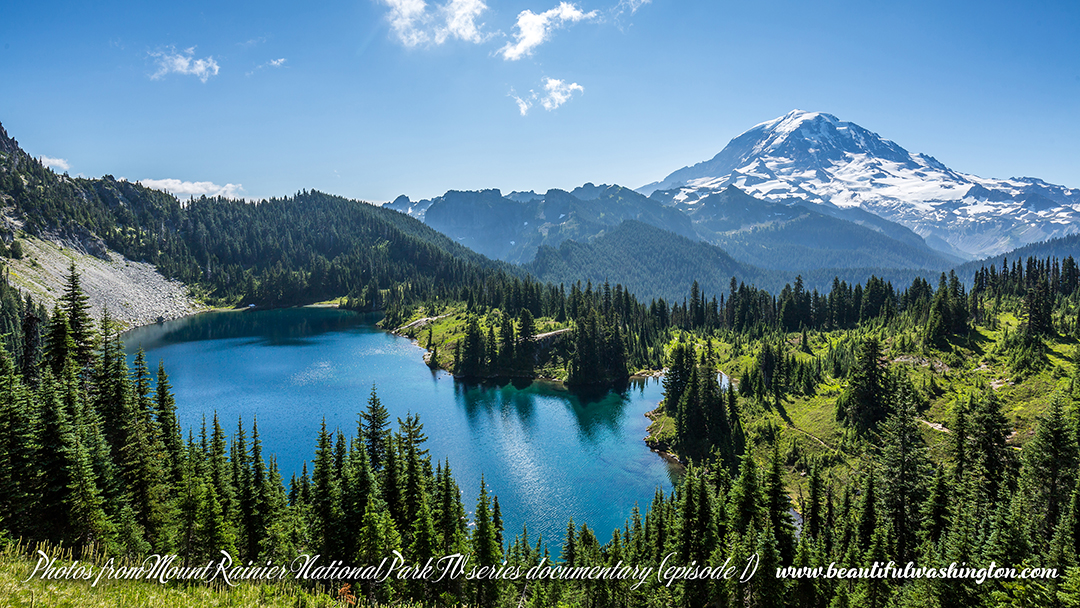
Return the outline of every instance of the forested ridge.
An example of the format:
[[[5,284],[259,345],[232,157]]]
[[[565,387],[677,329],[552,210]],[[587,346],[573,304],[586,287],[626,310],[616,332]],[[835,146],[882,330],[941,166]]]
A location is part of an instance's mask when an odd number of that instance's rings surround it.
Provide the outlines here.
[[[315,191],[302,191],[293,196],[254,201],[202,197],[182,202],[169,194],[109,176],[94,180],[54,174],[0,131],[0,202],[24,222],[24,233],[62,239],[100,256],[107,246],[130,259],[151,262],[167,277],[178,279],[197,290],[209,304],[224,305],[252,303],[267,306],[290,306],[352,295],[354,305],[367,310],[409,304],[421,298],[443,299],[458,285],[497,273],[522,274],[509,264],[491,261],[407,216],[369,204]],[[6,240],[17,244],[16,234],[8,234]]]

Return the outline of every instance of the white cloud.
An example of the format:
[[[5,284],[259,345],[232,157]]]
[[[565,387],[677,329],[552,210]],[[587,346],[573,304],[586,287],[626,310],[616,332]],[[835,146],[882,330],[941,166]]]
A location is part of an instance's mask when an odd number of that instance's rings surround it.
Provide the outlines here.
[[[476,24],[476,20],[487,7],[481,0],[451,0],[447,4],[441,7],[440,11],[446,24],[436,32],[436,41],[439,45],[449,37],[455,38],[469,42],[480,43],[485,39],[480,33],[479,28]]]
[[[567,83],[563,80],[546,77],[543,81],[543,96],[532,90],[527,97],[518,96],[512,88],[508,94],[517,104],[521,116],[526,116],[535,102],[539,102],[547,111],[552,111],[569,101],[575,93],[584,93],[584,88],[576,83]]]
[[[569,101],[574,92],[584,92],[584,88],[580,85],[576,83],[570,83],[568,84],[561,80],[546,77],[544,85],[546,93],[540,100],[545,109],[550,111],[555,109]]]
[[[519,110],[521,116],[526,116],[529,110],[533,105],[531,100],[520,97],[515,94],[513,90],[507,95],[514,99],[518,106]],[[533,93],[531,97],[535,98],[535,93]]]
[[[440,45],[452,38],[474,43],[482,42],[487,38],[479,32],[482,25],[478,25],[476,20],[488,7],[482,0],[451,0],[430,10],[424,0],[380,0],[391,9],[387,18],[401,43],[409,47],[430,44]]]
[[[45,156],[40,156],[39,159],[42,164],[55,170],[68,171],[70,168],[70,164],[66,159],[49,157]]]
[[[535,14],[530,10],[521,11],[518,16],[516,26],[518,31],[515,35],[515,42],[507,44],[498,51],[506,60],[517,60],[532,54],[533,50],[549,38],[553,30],[567,22],[574,22],[594,18],[598,15],[597,11],[585,13],[572,4],[563,1],[559,6],[539,14]]]
[[[171,178],[164,179],[144,179],[139,182],[144,186],[155,189],[164,190],[178,197],[197,196],[205,195],[210,197],[217,196],[233,199],[241,198],[242,185],[229,183],[222,186],[207,181],[203,182],[192,182]]]
[[[422,0],[383,0],[391,9],[388,16],[391,26],[402,43],[408,46],[415,46],[426,41],[428,37],[427,33],[421,29],[417,29],[428,19],[426,3]]]
[[[168,51],[153,52],[149,54],[156,59],[158,70],[151,75],[151,79],[159,79],[170,73],[196,76],[204,83],[212,76],[218,75],[219,66],[212,56],[201,59],[194,59],[194,46],[178,53],[173,46]]]

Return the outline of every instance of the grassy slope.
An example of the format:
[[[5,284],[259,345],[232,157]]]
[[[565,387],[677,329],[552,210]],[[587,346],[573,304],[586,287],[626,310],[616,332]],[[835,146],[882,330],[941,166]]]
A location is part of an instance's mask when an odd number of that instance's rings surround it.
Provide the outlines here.
[[[923,435],[936,461],[945,461],[947,436],[955,404],[989,387],[996,395],[1004,413],[1014,431],[1007,441],[1017,451],[1031,438],[1040,417],[1058,395],[1068,396],[1073,377],[1079,373],[1071,358],[1079,347],[1075,337],[1061,335],[1047,341],[1047,360],[1038,372],[1018,376],[1011,371],[999,345],[1006,331],[1017,331],[1020,322],[1013,314],[1001,313],[995,329],[982,326],[974,328],[967,337],[955,340],[948,350],[897,350],[894,339],[885,340],[885,354],[891,365],[905,367],[915,386],[923,388],[930,405],[919,415],[923,422]],[[848,382],[829,378],[817,387],[814,395],[789,395],[782,401],[783,413],[769,404],[740,399],[748,443],[760,465],[771,459],[771,435],[778,435],[787,466],[787,485],[797,507],[807,494],[806,464],[816,457],[825,463],[835,488],[840,488],[854,472],[862,470],[868,460],[864,451],[845,438],[845,429],[835,420],[835,404]],[[736,348],[728,344],[713,345],[719,356],[721,371],[737,380],[753,363],[758,346]],[[810,332],[809,341],[814,354],[824,357],[830,342],[835,345],[856,332],[839,331],[827,333]],[[658,412],[650,429],[654,439],[670,442],[673,420],[662,412]],[[788,335],[789,353],[798,351],[800,337],[797,333]],[[918,343],[917,337],[909,331],[909,343]],[[798,358],[811,358],[807,354],[798,352]]]
[[[386,328],[417,341],[420,346],[432,351],[429,345],[429,328],[431,332],[431,344],[437,347],[436,356],[438,367],[448,370],[452,369],[454,350],[465,337],[467,317],[464,304],[458,303],[446,308],[432,311],[419,306],[400,328]],[[565,362],[541,359],[541,367],[536,370],[538,377],[550,379],[560,379],[566,376]],[[497,335],[501,315],[500,311],[495,310],[477,318],[483,335],[487,336],[488,328],[493,324]],[[540,334],[568,327],[568,323],[560,323],[548,317],[543,317],[535,320],[535,332]],[[423,318],[433,318],[432,321],[413,323]]]

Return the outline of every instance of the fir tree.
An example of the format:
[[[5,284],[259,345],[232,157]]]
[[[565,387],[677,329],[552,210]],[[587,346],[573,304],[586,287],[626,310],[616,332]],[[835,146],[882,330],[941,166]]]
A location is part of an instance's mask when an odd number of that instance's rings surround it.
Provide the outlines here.
[[[1053,534],[1077,479],[1077,446],[1074,432],[1069,427],[1059,400],[1055,399],[1051,405],[1050,410],[1037,427],[1034,438],[1023,449],[1020,485],[1023,507],[1027,515],[1031,537],[1036,547],[1043,547]]]
[[[779,441],[774,441],[773,452],[768,473],[765,480],[765,507],[769,518],[781,564],[789,565],[794,561],[795,545],[795,528],[793,519],[791,515],[792,504],[784,486]]]
[[[94,339],[92,323],[89,313],[89,298],[82,292],[79,275],[73,260],[70,265],[63,292],[58,303],[64,311],[75,347],[74,357],[80,369],[84,368],[90,365],[93,355]]]
[[[372,468],[377,471],[383,468],[387,455],[390,433],[388,426],[389,413],[382,404],[373,385],[366,409],[361,415],[361,433],[365,443],[367,454],[370,459]]]
[[[316,542],[320,552],[325,555],[339,554],[338,548],[341,532],[339,525],[341,517],[341,501],[340,484],[334,472],[332,440],[324,419],[319,434],[315,457],[312,490],[312,502],[315,519]]]
[[[881,467],[882,504],[884,519],[892,528],[898,562],[914,561],[918,533],[921,527],[921,514],[919,508],[925,500],[928,459],[928,450],[922,437],[915,416],[915,407],[913,390],[907,382],[901,382],[897,394],[895,410],[886,420],[881,428],[882,447],[879,460]]]
[[[474,518],[475,522],[475,528],[471,541],[472,548],[477,564],[497,566],[502,558],[502,550],[497,541],[496,530],[490,516],[488,495],[485,483],[482,476],[481,487]],[[498,595],[498,586],[494,580],[488,579],[480,579],[475,582],[475,601],[478,606],[494,606]]]

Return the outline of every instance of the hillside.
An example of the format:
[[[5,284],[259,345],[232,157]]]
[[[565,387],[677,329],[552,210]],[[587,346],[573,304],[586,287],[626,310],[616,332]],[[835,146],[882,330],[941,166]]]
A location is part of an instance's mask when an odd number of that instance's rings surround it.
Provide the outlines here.
[[[800,277],[808,290],[828,291],[836,278],[851,284],[864,282],[873,275],[899,286],[909,285],[917,276],[935,280],[941,270],[923,271],[876,267],[839,267],[802,270],[768,270],[737,260],[722,248],[699,241],[693,241],[640,222],[628,221],[588,242],[565,241],[557,248],[541,247],[534,261],[522,267],[541,281],[556,283],[584,282],[622,284],[638,297],[647,301],[658,297],[673,303],[689,296],[690,286],[695,280],[706,294],[716,295],[729,293],[731,279],[776,292]]]
[[[856,223],[842,217],[854,217],[861,210],[833,210],[834,215],[818,212],[829,208],[817,205],[768,202],[750,196],[733,186],[709,195],[694,204],[675,205],[692,219],[699,236],[722,248],[741,262],[775,270],[806,271],[824,268],[853,268],[868,267],[918,269],[945,269],[959,260],[932,249],[911,231],[890,222],[863,212]]]
[[[553,283],[591,282],[597,286],[607,281],[624,285],[628,290],[643,299],[664,298],[672,302],[684,297],[690,283],[696,280],[705,293],[714,294],[727,293],[733,276],[740,281],[753,282],[763,276],[761,270],[741,264],[720,249],[707,243],[691,240],[637,221],[625,221],[615,228],[588,242],[565,241],[557,248],[541,247],[534,261],[523,267],[540,280]]]
[[[416,220],[378,206],[312,191],[301,191],[294,196],[260,201],[203,198],[181,202],[171,195],[106,175],[99,179],[74,178],[54,173],[22,150],[0,127],[0,202],[7,218],[0,235],[7,244],[26,236],[52,245],[28,248],[32,255],[62,247],[75,252],[65,256],[91,255],[106,262],[122,255],[124,269],[134,262],[145,262],[169,279],[180,281],[213,306],[249,303],[271,306],[291,305],[352,295],[360,307],[385,306],[384,290],[401,287],[385,295],[393,302],[428,297],[497,271],[516,275],[520,271],[471,251]],[[174,307],[163,302],[155,305],[155,319]],[[104,295],[97,289],[91,298],[101,302]]]
[[[1080,260],[1080,234],[1076,234],[1031,244],[1003,254],[968,263],[955,267],[955,271],[963,280],[968,281],[980,268],[993,266],[1000,271],[1007,259],[1010,264],[1032,257],[1037,259],[1056,258],[1062,259],[1071,256]]]
[[[24,255],[18,259],[10,259],[3,262],[9,281],[50,311],[62,293],[70,265],[74,263],[80,275],[81,284],[89,299],[90,313],[93,318],[100,318],[107,307],[111,318],[124,327],[153,324],[160,319],[169,320],[195,313],[206,309],[184,284],[164,277],[152,264],[132,261],[112,251],[108,251],[104,260],[53,241],[34,238],[21,238],[20,242]]]
[[[459,243],[490,257],[515,263],[526,263],[532,260],[538,248],[544,246],[556,247],[565,240],[583,241],[617,225],[625,220],[636,220],[660,227],[692,239],[697,238],[689,218],[676,210],[662,205],[628,189],[617,186],[602,186],[573,192],[550,189],[542,198],[522,197],[521,201],[505,197],[497,189],[474,192],[451,191],[433,200],[423,215],[424,222]],[[409,211],[401,207],[399,199],[386,207]]]

